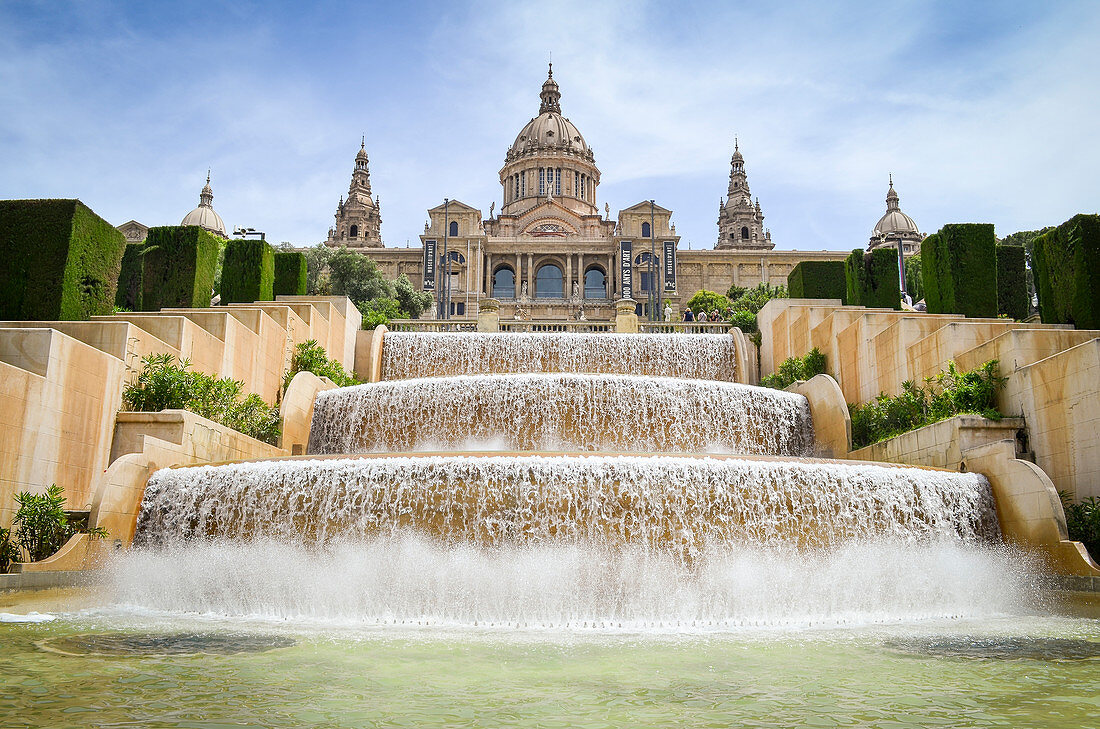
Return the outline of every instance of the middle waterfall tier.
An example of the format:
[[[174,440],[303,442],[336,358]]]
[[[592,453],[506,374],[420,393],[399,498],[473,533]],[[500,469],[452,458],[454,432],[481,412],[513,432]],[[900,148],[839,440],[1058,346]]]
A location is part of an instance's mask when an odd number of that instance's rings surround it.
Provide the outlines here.
[[[309,443],[310,454],[476,450],[534,451],[581,451],[637,453],[708,453],[790,456],[813,456],[814,442],[808,403],[802,395],[726,382],[618,375],[548,373],[516,375],[477,375],[390,381],[320,392],[315,403]]]

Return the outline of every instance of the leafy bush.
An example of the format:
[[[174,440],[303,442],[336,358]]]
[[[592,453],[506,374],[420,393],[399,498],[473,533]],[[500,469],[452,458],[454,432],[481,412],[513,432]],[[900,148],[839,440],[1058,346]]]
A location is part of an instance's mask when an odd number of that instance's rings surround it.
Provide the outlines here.
[[[122,258],[127,243],[121,233],[78,200],[72,199],[0,200],[0,300],[0,320],[86,320],[92,316],[110,314],[113,307]]]
[[[744,334],[752,334],[758,332],[758,325],[755,313],[745,310],[734,310],[729,320],[732,325],[740,329]]]
[[[687,303],[686,306],[694,312],[705,310],[709,316],[716,308],[724,315],[727,310],[731,308],[731,303],[728,298],[718,293],[704,289],[696,292]]]
[[[852,423],[853,447],[859,448],[962,413],[977,413],[994,420],[1000,420],[1003,416],[995,407],[996,392],[1004,385],[1006,379],[997,375],[998,360],[991,360],[969,372],[960,372],[953,361],[947,362],[947,370],[926,379],[923,387],[910,381],[904,382],[902,394],[893,397],[881,394],[874,400],[863,405],[848,405]]]
[[[108,536],[106,530],[99,528],[88,530],[69,520],[64,508],[65,500],[62,487],[52,483],[43,495],[20,491],[14,498],[18,506],[12,522],[12,529],[0,529],[0,573],[7,572],[12,562],[31,562],[40,561],[53,555],[75,534],[86,531],[99,538]]]
[[[927,309],[930,313],[960,314],[969,317],[995,317],[997,313],[997,266],[994,229],[992,224],[946,224],[937,233],[927,237],[921,244],[922,273]]]
[[[1044,323],[1072,324],[1081,329],[1100,328],[1100,215],[1082,215],[1075,216],[1068,221],[1036,238],[1033,243],[1032,256],[1041,316]]]
[[[862,249],[855,249],[845,261],[845,280],[846,292],[844,300],[846,304],[871,308],[884,308],[901,309],[901,298],[897,250],[893,248],[879,248],[865,253]]]
[[[400,274],[393,284],[397,303],[402,317],[412,319],[418,318],[432,303],[432,297],[429,293],[416,290],[406,274]]]
[[[730,301],[729,307],[733,314],[727,317],[731,324],[738,327],[746,334],[750,336],[756,345],[760,346],[757,318],[757,313],[771,299],[788,297],[787,289],[783,286],[773,286],[767,283],[763,283],[751,288],[732,286],[727,290],[726,298]],[[725,314],[728,309],[724,308],[720,310]]]
[[[325,349],[315,340],[309,340],[297,345],[292,358],[291,367],[284,376],[283,386],[284,392],[297,372],[308,371],[320,377],[326,377],[339,387],[361,384],[352,374],[347,373],[339,362],[329,358]]]
[[[906,291],[911,297],[914,303],[925,298],[922,269],[922,260],[919,252],[905,259],[905,273]]]
[[[1007,316],[1016,320],[1026,319],[1029,313],[1029,301],[1027,287],[1024,247],[997,245],[996,249],[997,263],[997,286],[998,314]]]
[[[775,373],[761,378],[760,386],[776,389],[784,389],[797,381],[810,379],[814,376],[826,373],[826,356],[815,347],[801,358],[795,357],[788,358],[782,362]]]
[[[156,412],[166,409],[184,409],[270,444],[277,444],[280,432],[278,408],[268,406],[258,395],[253,394],[243,397],[243,383],[227,378],[215,378],[204,373],[189,370],[190,362],[184,358],[177,363],[173,354],[149,354],[142,359],[143,368],[134,382],[126,386],[123,393],[123,404],[130,411]]]
[[[815,261],[807,260],[797,263],[788,276],[788,289],[790,298],[828,299],[839,299],[844,303],[846,296],[845,265],[844,261]]]
[[[275,251],[273,295],[305,295],[307,291],[308,268],[306,256],[301,251],[279,249]]]
[[[155,311],[169,307],[209,308],[221,249],[221,239],[197,226],[162,226],[151,228],[148,232],[142,257],[142,311]]]
[[[273,287],[275,272],[275,251],[263,240],[234,239],[229,241],[225,248],[220,285],[221,304],[248,303],[273,300]]]
[[[1069,539],[1081,542],[1095,561],[1100,560],[1100,501],[1095,497],[1089,497],[1078,503],[1073,503],[1067,492],[1059,491],[1066,518]]]

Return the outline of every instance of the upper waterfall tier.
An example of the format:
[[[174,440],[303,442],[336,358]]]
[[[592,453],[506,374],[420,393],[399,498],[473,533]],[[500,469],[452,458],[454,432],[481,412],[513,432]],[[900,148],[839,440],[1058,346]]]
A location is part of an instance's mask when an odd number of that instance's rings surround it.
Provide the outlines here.
[[[159,470],[149,481],[139,518],[137,539],[148,544],[200,538],[266,538],[308,543],[392,534],[408,530],[429,534],[450,543],[511,544],[633,544],[689,558],[704,548],[743,545],[819,547],[863,539],[929,540],[939,538],[973,540],[998,534],[991,490],[983,475],[859,463],[649,456],[426,456],[273,461]]]
[[[732,336],[711,334],[652,334],[644,335],[603,333],[597,334],[547,333],[527,334],[505,333],[419,333],[387,332],[384,336],[382,350],[382,377],[386,380],[467,374],[556,372],[624,374],[735,381],[735,344]]]
[[[376,383],[320,392],[315,400],[309,446],[309,454],[468,450],[723,453],[792,456],[813,456],[812,423],[806,399],[802,395],[726,382],[597,374],[549,374],[537,374],[440,377]]]

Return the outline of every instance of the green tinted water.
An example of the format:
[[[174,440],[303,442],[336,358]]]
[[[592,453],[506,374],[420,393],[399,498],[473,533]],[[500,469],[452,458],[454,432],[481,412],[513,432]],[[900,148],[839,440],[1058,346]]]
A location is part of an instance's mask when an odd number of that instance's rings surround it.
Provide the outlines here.
[[[851,630],[787,631],[681,635],[423,629],[290,626],[284,623],[87,612],[40,625],[0,624],[0,727],[363,727],[386,726],[447,727],[499,726],[536,727],[712,726],[783,727],[1097,727],[1100,710],[1100,658],[1063,659],[1060,654],[1081,655],[1081,648],[1100,647],[1100,624],[1089,617],[1018,617],[871,627]],[[49,653],[36,644],[45,641],[80,653],[81,635],[127,636],[123,643],[140,651],[149,637],[169,637],[189,632],[186,645],[203,649],[202,634],[219,636],[211,651],[232,650],[233,636],[246,635],[241,650],[254,651],[265,637],[294,642],[287,648],[233,654],[96,656]],[[981,656],[986,649],[994,658],[950,656],[960,652]]]

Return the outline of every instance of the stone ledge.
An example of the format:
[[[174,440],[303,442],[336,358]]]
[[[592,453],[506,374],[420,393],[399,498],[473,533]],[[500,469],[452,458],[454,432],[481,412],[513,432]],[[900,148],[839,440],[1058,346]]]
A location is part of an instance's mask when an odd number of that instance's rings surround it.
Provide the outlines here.
[[[66,587],[83,586],[95,581],[95,573],[83,570],[77,571],[52,571],[30,572],[15,574],[0,574],[0,592],[27,591]]]

